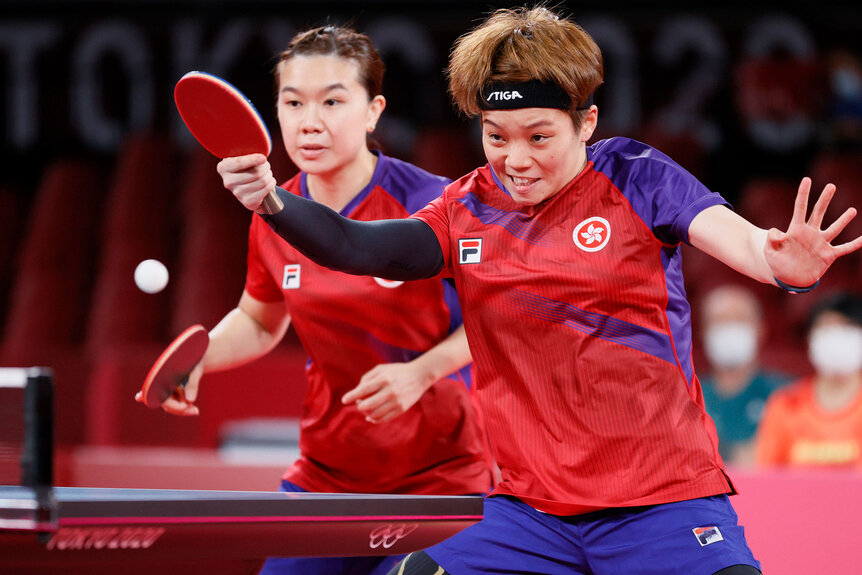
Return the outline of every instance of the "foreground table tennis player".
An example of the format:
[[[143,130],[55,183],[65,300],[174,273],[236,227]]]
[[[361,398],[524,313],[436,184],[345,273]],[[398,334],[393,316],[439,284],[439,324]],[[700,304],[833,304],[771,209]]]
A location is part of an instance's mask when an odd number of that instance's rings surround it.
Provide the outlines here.
[[[685,241],[755,280],[796,292],[810,290],[836,258],[862,247],[862,237],[840,245],[830,245],[856,213],[852,208],[823,230],[820,225],[836,187],[827,184],[806,220],[810,179],[802,181],[787,231],[759,229],[727,208],[726,202],[655,148],[623,137],[588,143],[598,123],[598,110],[589,98],[602,81],[602,54],[592,38],[574,22],[541,8],[498,11],[456,43],[448,67],[450,92],[463,113],[480,116],[487,164],[449,185],[442,196],[406,220],[367,223],[351,221],[322,206],[277,190],[285,208],[263,218],[287,241],[320,264],[343,271],[402,280],[454,276],[478,375],[474,388],[503,479],[486,502],[484,521],[423,552],[412,554],[390,573],[402,575],[504,573],[582,574],[655,573],[746,575],[760,572],[728,497],[735,492],[718,453],[715,428],[704,409],[700,385],[692,367],[690,309],[682,286],[680,244]],[[248,209],[256,210],[274,183],[260,155],[224,159],[218,166],[225,184]]]
[[[239,304],[210,333],[210,343],[200,364],[192,372],[183,394],[164,400],[163,409],[174,414],[197,414],[195,403],[202,372],[229,368],[260,357],[276,346],[291,323],[309,355],[308,386],[301,423],[300,458],[286,471],[280,488],[285,491],[459,495],[487,493],[491,486],[490,458],[486,455],[484,435],[468,394],[471,360],[453,286],[439,279],[407,283],[337,273],[317,265],[283,241],[257,216],[250,226],[247,281]],[[331,26],[300,32],[280,56],[276,72],[279,123],[287,152],[301,172],[284,185],[291,193],[322,204],[358,221],[405,217],[440,195],[447,180],[368,148],[367,140],[386,104],[382,95],[383,63],[367,36],[349,29]],[[386,573],[399,557],[273,558],[266,563],[263,573]]]

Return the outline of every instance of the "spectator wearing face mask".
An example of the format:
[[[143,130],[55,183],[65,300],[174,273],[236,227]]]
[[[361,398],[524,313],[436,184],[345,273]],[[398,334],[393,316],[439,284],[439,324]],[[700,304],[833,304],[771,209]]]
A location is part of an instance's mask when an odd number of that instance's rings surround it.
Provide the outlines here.
[[[757,436],[756,460],[762,466],[862,468],[862,298],[841,292],[819,302],[812,311],[809,324],[808,347],[809,358],[815,369],[815,374],[804,378],[777,392],[769,399]]]
[[[716,425],[719,441],[719,450],[726,463],[741,466],[752,465],[754,457],[754,437],[767,397],[788,380],[786,376],[764,370],[759,364],[759,351],[765,332],[761,306],[757,298],[751,290],[739,285],[724,285],[710,291],[703,300],[702,311],[704,349],[712,371],[702,381],[705,406]]]

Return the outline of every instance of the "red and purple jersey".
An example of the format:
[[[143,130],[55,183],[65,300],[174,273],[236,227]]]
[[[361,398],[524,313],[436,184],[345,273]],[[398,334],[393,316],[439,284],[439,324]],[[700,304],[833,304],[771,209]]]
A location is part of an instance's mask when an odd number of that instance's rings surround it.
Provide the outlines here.
[[[370,424],[354,405],[344,406],[340,398],[359,383],[361,376],[377,364],[409,361],[436,345],[461,324],[460,308],[453,287],[441,279],[404,282],[341,273],[318,266],[276,235],[260,217],[253,217],[250,230],[246,291],[261,302],[285,301],[297,334],[309,356],[307,367],[308,389],[301,414],[300,459],[285,472],[284,479],[315,492],[370,492],[436,494],[486,493],[491,483],[483,433],[468,392],[471,371],[469,366],[435,383],[409,411],[384,424]],[[340,213],[355,220],[403,218],[440,195],[448,180],[428,173],[412,165],[380,154],[371,182]],[[309,198],[305,173],[300,173],[283,186],[289,192]]]
[[[690,313],[681,272],[680,241],[688,241],[688,225],[701,210],[725,202],[661,152],[633,140],[616,137],[587,147],[587,167],[560,192],[534,207],[516,204],[488,165],[449,185],[440,198],[413,215],[431,225],[445,255],[444,274],[455,278],[476,369],[474,390],[503,479],[494,493],[514,495],[539,510],[563,516],[607,508],[656,504],[730,492],[734,489],[723,471],[714,424],[705,412],[700,386],[692,367]]]

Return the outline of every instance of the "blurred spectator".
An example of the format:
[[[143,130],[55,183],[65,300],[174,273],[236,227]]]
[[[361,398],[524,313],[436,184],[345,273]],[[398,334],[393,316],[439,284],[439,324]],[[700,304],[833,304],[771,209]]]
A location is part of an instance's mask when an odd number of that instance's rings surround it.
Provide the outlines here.
[[[840,149],[858,150],[862,149],[862,63],[858,57],[850,51],[837,49],[830,53],[828,57],[828,66],[830,93],[830,97],[828,109],[829,117],[830,144],[834,147]]]
[[[755,432],[768,396],[787,381],[788,377],[763,370],[759,363],[759,351],[766,332],[761,306],[755,294],[746,287],[727,284],[714,289],[705,296],[702,307],[704,349],[712,370],[702,381],[705,406],[716,425],[719,439],[719,450],[726,463],[743,466],[753,464]]]
[[[775,393],[769,400],[757,434],[756,457],[758,464],[765,466],[862,467],[862,298],[846,293],[838,293],[817,303],[811,311],[808,340],[809,357],[815,368],[815,374],[802,379]]]

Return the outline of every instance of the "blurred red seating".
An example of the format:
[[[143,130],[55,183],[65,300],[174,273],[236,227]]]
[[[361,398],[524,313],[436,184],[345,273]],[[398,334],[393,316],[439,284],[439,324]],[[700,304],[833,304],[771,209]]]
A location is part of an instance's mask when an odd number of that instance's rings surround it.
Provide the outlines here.
[[[73,345],[81,342],[83,332],[82,328],[88,307],[94,264],[98,255],[97,234],[103,190],[99,169],[82,162],[59,160],[47,169],[36,193],[36,199],[20,249],[4,339],[8,354],[48,345]]]
[[[83,441],[83,423],[87,412],[86,391],[91,359],[81,348],[84,321],[88,307],[94,264],[98,256],[97,239],[104,188],[100,169],[88,163],[70,160],[58,160],[47,167],[35,195],[35,199],[20,246],[10,301],[10,310],[0,353],[0,365],[21,367],[38,365],[50,367],[54,372],[55,396],[55,436],[57,445],[74,445]]]
[[[667,131],[660,121],[654,121],[639,134],[635,137],[664,153],[697,178],[703,180],[706,174],[706,167],[707,151],[697,136],[690,131]]]
[[[830,223],[849,207],[855,207],[858,211],[862,211],[862,153],[838,153],[824,152],[815,157],[812,162],[809,170],[813,183],[813,192],[817,194],[829,183],[835,184],[837,189],[834,197],[827,212],[826,221]],[[857,216],[837,239],[840,243],[862,235],[862,216]]]
[[[87,342],[91,349],[100,350],[104,347],[129,343],[162,342],[168,341],[167,324],[172,286],[170,281],[166,290],[157,294],[146,294],[137,289],[133,280],[134,269],[140,261],[151,258],[160,260],[172,271],[178,236],[176,216],[179,205],[174,169],[175,158],[173,146],[167,138],[152,133],[132,137],[124,147],[118,159],[106,208],[106,216],[102,233],[103,252],[98,266],[97,279],[87,329]]]
[[[792,217],[795,199],[799,183],[786,178],[772,177],[759,178],[755,177],[748,181],[742,188],[736,210],[741,215],[757,226],[766,229],[775,228],[786,230]]]
[[[775,121],[780,122],[795,118],[814,119],[825,108],[827,92],[826,71],[823,62],[810,57],[785,54],[770,54],[763,56],[755,56],[747,58],[738,63],[735,70],[735,82],[737,89],[735,93],[737,111],[744,121],[750,122],[761,121]]]
[[[81,346],[44,345],[44,346],[13,350],[5,347],[0,348],[0,366],[9,367],[18,367],[41,366],[48,367],[53,371],[54,395],[54,438],[56,446],[65,447],[79,445],[84,442],[86,422],[91,413],[91,403],[88,396],[88,390],[93,362],[90,355],[82,351]]]
[[[246,268],[247,238],[251,214],[224,188],[215,168],[217,160],[207,152],[202,150],[193,154],[187,163],[183,181],[182,198],[184,219],[182,247],[179,253],[170,328],[172,333],[179,333],[189,325],[200,323],[211,328],[238,303],[244,284]]]
[[[709,255],[687,244],[681,245],[682,253],[682,268],[687,296],[692,303],[713,288],[726,283],[745,283],[751,281],[745,276]]]

